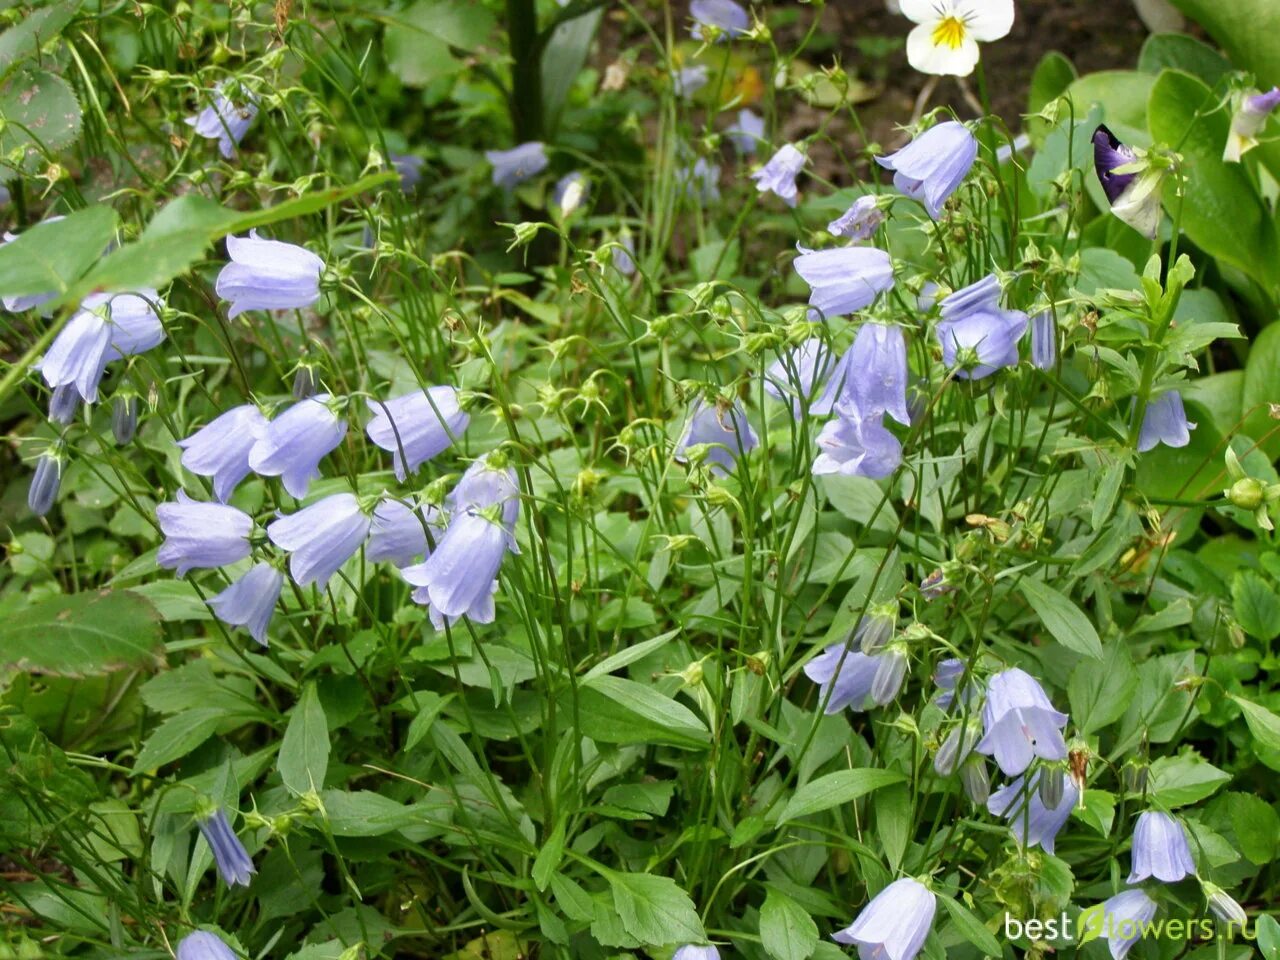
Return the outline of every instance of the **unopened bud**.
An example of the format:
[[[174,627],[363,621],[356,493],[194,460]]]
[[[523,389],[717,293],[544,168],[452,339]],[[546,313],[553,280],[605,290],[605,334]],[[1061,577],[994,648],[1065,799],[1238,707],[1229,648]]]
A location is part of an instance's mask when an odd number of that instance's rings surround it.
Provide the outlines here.
[[[960,768],[961,781],[966,794],[975,806],[985,806],[990,796],[990,785],[989,774],[984,760],[979,756],[971,755]]]
[[[112,433],[117,444],[123,446],[129,444],[136,434],[138,422],[139,408],[139,398],[133,393],[122,393],[114,396],[112,410]]]
[[[1055,766],[1042,769],[1038,783],[1039,796],[1046,809],[1052,810],[1057,808],[1063,799],[1065,784],[1065,773],[1061,767]]]
[[[74,420],[80,401],[78,390],[74,384],[65,384],[55,388],[50,398],[49,411],[49,419],[56,423],[63,425],[68,425]]]
[[[883,706],[891,702],[897,697],[906,675],[908,663],[904,651],[898,646],[892,646],[879,656],[879,664],[872,682],[870,693],[871,699],[875,704]]]
[[[1235,925],[1243,929],[1248,922],[1248,917],[1242,906],[1222,888],[1210,882],[1205,882],[1201,885],[1210,909],[1220,920],[1226,923]]]
[[[29,509],[37,516],[43,516],[48,513],[56,499],[60,485],[62,466],[62,458],[57,452],[46,451],[37,461],[34,473],[29,490],[28,501]]]
[[[1233,483],[1231,487],[1225,491],[1225,496],[1235,506],[1247,510],[1256,510],[1264,501],[1266,489],[1262,481],[1251,477],[1246,477]]]

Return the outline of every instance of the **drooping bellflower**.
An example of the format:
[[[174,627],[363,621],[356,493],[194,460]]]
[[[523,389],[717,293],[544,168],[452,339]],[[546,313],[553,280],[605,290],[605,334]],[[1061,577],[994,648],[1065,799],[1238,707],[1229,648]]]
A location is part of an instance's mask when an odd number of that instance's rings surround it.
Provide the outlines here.
[[[37,461],[28,493],[28,507],[35,516],[44,516],[51,509],[59,491],[64,456],[60,451],[51,448],[40,455]]]
[[[677,949],[670,960],[720,960],[719,950],[713,945],[702,945],[686,944]]]
[[[987,804],[988,811],[1009,821],[1010,828],[1020,845],[1027,848],[1039,845],[1049,854],[1054,854],[1056,836],[1065,824],[1079,798],[1079,791],[1073,782],[1065,782],[1057,804],[1052,806],[1047,805],[1040,787],[1046,774],[1041,770],[1033,774],[1029,786],[1025,774],[989,796]]]
[[[238,960],[236,954],[216,935],[207,931],[197,930],[183,938],[178,944],[176,950],[176,960]]]
[[[753,155],[764,139],[765,129],[765,122],[763,117],[744,107],[738,113],[736,122],[726,129],[725,133],[736,151],[742,155]]]
[[[1280,85],[1265,93],[1254,90],[1243,91],[1235,97],[1235,107],[1223,156],[1225,162],[1239,162],[1244,154],[1258,145],[1259,137],[1270,115],[1280,104]]]
[[[219,151],[223,158],[228,160],[235,156],[236,149],[258,114],[258,105],[251,95],[242,106],[234,103],[223,94],[226,85],[219,85],[212,93],[212,103],[204,107],[198,114],[186,118],[185,123],[192,127],[194,134],[203,138],[218,141]]]
[[[876,673],[873,678],[870,693],[870,701],[877,706],[885,706],[895,699],[900,691],[907,672],[908,662],[904,651],[899,644],[894,644],[872,658],[878,661]]]
[[[491,150],[484,153],[485,158],[492,166],[492,180],[493,184],[506,190],[510,190],[540,173],[548,166],[544,143],[537,141],[529,141],[507,150]]]
[[[1135,884],[1150,877],[1168,883],[1175,883],[1187,876],[1195,876],[1196,868],[1183,826],[1176,818],[1159,811],[1145,811],[1138,818],[1132,838],[1132,870],[1126,882]]]
[[[218,619],[229,626],[244,626],[256,642],[263,646],[267,646],[267,631],[283,586],[283,574],[269,563],[261,562],[254,566],[208,602]]]
[[[80,309],[59,333],[36,366],[51,389],[72,384],[81,398],[88,403],[96,402],[100,382],[108,361],[152,348],[164,339],[164,332],[153,305],[159,302],[155,290],[148,290],[138,294],[92,294],[83,301]]]
[[[821,337],[811,337],[779,356],[764,372],[764,391],[782,402],[790,403],[796,419],[800,418],[806,405],[811,401],[818,387],[826,378],[831,369],[835,357]]]
[[[834,934],[832,938],[838,943],[857,946],[861,960],[913,960],[919,954],[930,931],[936,909],[936,896],[918,881],[912,878],[901,878],[890,884],[872,899],[849,927]]]
[[[870,305],[880,293],[890,289],[895,281],[890,254],[877,248],[853,246],[804,253],[795,259],[794,265],[797,272],[811,288],[809,303],[814,308],[809,314],[814,318],[829,319],[858,311]]]
[[[671,74],[673,92],[679,97],[687,99],[691,98],[709,82],[710,76],[707,66],[703,64],[693,64],[680,67]]]
[[[214,495],[223,503],[229,500],[235,488],[250,472],[249,455],[255,444],[264,435],[268,421],[255,404],[245,404],[226,411],[187,438],[176,442],[182,450],[181,464],[194,475],[212,478]]]
[[[1012,777],[1022,774],[1035,756],[1048,760],[1066,759],[1067,751],[1062,733],[1069,716],[1056,710],[1038,682],[1023,670],[1012,668],[995,675],[988,681],[986,701],[983,708],[984,736],[976,748],[979,753],[993,757],[1006,775]]]
[[[249,540],[254,524],[251,517],[239,509],[222,504],[195,501],[179,489],[176,502],[159,504],[156,509],[160,528],[166,539],[159,549],[156,559],[160,567],[175,570],[178,576],[183,576],[192,568],[212,568],[233,564],[248,557],[251,549]]]
[[[367,434],[376,445],[392,454],[395,474],[398,480],[404,481],[408,473],[447,448],[464,433],[469,424],[469,415],[460,408],[458,394],[454,387],[445,385],[419,390],[384,402],[371,400],[367,403],[373,418],[368,425]]]
[[[852,405],[864,419],[886,413],[905,427],[911,423],[907,400],[908,369],[906,345],[901,326],[869,322],[860,327],[851,346],[834,369],[823,394],[813,407],[811,412],[821,415],[829,414],[840,402]]]
[[[934,703],[943,710],[949,710],[953,702],[959,697],[962,704],[971,703],[977,698],[978,693],[971,676],[968,681],[961,683],[968,666],[963,659],[949,658],[938,662],[933,675],[933,681],[941,692],[935,696]]]
[[[49,418],[52,422],[64,425],[70,424],[74,419],[80,403],[80,396],[77,388],[74,383],[65,383],[53,389],[49,404]]]
[[[675,448],[674,457],[677,462],[687,463],[690,447],[706,446],[705,456],[713,474],[723,475],[734,472],[738,458],[756,447],[758,439],[739,404],[735,402],[725,409],[716,404],[708,405],[699,398],[692,407],[686,427]]]
[[[750,17],[746,10],[734,0],[691,0],[690,13],[694,21],[690,34],[695,40],[702,41],[712,36],[717,43],[740,36],[750,28]]]
[[[496,615],[494,600],[498,573],[507,549],[508,533],[495,515],[493,507],[488,510],[471,508],[464,510],[453,517],[431,553],[423,563],[402,568],[400,573],[415,588],[413,600],[429,605],[436,625],[466,617],[477,623],[491,623]]]
[[[280,476],[284,486],[291,496],[300,499],[304,497],[312,480],[319,478],[319,461],[340,444],[347,430],[347,423],[335,413],[328,394],[318,394],[296,403],[267,423],[249,451],[248,461],[251,469],[262,476]]]
[[[901,13],[917,25],[908,36],[906,48],[909,63],[916,70],[930,75],[967,76],[972,73],[979,59],[979,43],[999,40],[1008,34],[1014,24],[1015,12],[1013,0],[899,0]]]
[[[941,319],[936,328],[936,334],[943,352],[944,363],[961,379],[981,379],[1005,367],[1015,366],[1018,362],[1018,342],[1026,331],[1029,320],[1024,312],[1005,309],[1000,306],[1001,286],[993,274],[975,283],[951,294],[941,302]]]
[[[388,158],[393,168],[397,172],[401,189],[405,193],[412,193],[421,181],[422,172],[427,160],[421,156],[410,154],[405,155],[389,153]]]
[[[1031,318],[1029,323],[1031,346],[1031,359],[1034,366],[1041,370],[1051,370],[1055,366],[1057,358],[1057,336],[1056,321],[1051,311],[1044,311]]]
[[[116,394],[113,399],[111,427],[114,440],[118,445],[123,446],[131,443],[137,432],[139,416],[139,397],[127,389]]]
[[[814,459],[812,473],[819,476],[833,474],[881,479],[890,476],[902,462],[902,449],[900,441],[884,427],[882,415],[863,417],[854,405],[842,402],[835,407],[836,417],[824,425],[816,440],[821,453]]]
[[[562,217],[567,218],[573,214],[582,204],[586,198],[589,190],[589,182],[584,174],[578,171],[574,171],[559,179],[552,190],[551,199],[552,205],[559,210]]]
[[[231,262],[223,267],[215,281],[215,291],[220,298],[231,303],[227,318],[231,319],[248,310],[277,310],[306,308],[317,302],[320,296],[319,281],[325,262],[315,254],[298,245],[259,238],[255,229],[246,237],[227,236],[226,243]]]
[[[388,497],[384,499],[374,508],[366,551],[366,559],[370,562],[388,561],[398,568],[413,564],[415,559],[426,554],[429,548],[426,532],[426,525],[438,525],[438,509],[429,505],[416,509],[399,500]],[[438,540],[439,530],[434,535]]]
[[[1145,936],[1157,910],[1157,903],[1141,889],[1134,888],[1126,890],[1110,898],[1103,905],[1104,934],[1113,960],[1124,960],[1133,945]]]
[[[976,139],[964,124],[956,121],[948,121],[939,124],[918,135],[907,145],[891,155],[875,158],[878,164],[894,172],[894,184],[901,193],[923,204],[931,218],[937,220],[946,201],[965,179],[977,156],[978,144]]]
[[[718,186],[722,168],[702,157],[698,157],[689,165],[677,171],[678,182],[683,185],[684,194],[688,197],[706,203],[717,200],[721,197]]]
[[[818,703],[824,704],[825,714],[835,714],[848,707],[856,712],[865,709],[881,665],[881,657],[864,654],[843,642],[828,646],[822,653],[805,664],[804,671],[808,678],[819,685]]]
[[[304,587],[315,582],[323,590],[331,577],[363,544],[370,529],[371,519],[362,509],[356,497],[350,493],[339,493],[324,498],[294,513],[274,520],[267,527],[267,534],[272,543],[290,553],[289,566],[291,576],[298,585]]]
[[[788,143],[781,147],[760,170],[751,175],[756,182],[757,190],[762,193],[773,192],[790,207],[795,207],[798,196],[796,178],[802,171],[806,162],[806,155],[793,144]]]
[[[241,885],[247,887],[256,869],[244,846],[232,828],[225,811],[221,808],[216,808],[205,814],[196,816],[197,825],[212,853],[218,870],[224,882],[229,886]]]
[[[833,236],[846,238],[856,242],[866,240],[873,236],[886,217],[880,201],[876,196],[868,194],[858,198],[841,216],[829,223],[827,229]]]
[[[1176,390],[1169,390],[1147,404],[1139,434],[1137,448],[1139,452],[1147,452],[1162,443],[1173,448],[1185,447],[1190,441],[1190,431],[1198,425],[1188,420],[1180,393]]]
[[[1092,137],[1096,173],[1115,216],[1149,239],[1156,237],[1161,217],[1161,203],[1165,173],[1153,166],[1145,152],[1124,144],[1104,125],[1099,125]]]

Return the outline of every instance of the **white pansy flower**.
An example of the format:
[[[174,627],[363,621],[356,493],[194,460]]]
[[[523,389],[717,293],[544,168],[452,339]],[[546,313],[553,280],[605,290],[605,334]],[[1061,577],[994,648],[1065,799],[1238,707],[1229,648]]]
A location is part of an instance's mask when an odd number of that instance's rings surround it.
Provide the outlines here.
[[[900,0],[901,12],[917,25],[906,39],[908,60],[913,68],[926,74],[965,76],[971,74],[979,58],[978,42],[991,42],[1002,38],[1008,34],[1013,25],[1015,13],[1013,0]]]

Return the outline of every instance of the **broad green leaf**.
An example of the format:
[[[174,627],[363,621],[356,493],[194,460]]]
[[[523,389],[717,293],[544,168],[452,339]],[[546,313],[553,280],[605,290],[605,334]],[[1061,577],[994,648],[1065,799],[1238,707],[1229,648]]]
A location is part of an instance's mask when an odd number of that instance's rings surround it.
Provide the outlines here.
[[[318,695],[315,683],[306,683],[300,698],[294,707],[280,746],[278,768],[285,786],[296,796],[323,789],[330,751],[330,747],[326,717]]]
[[[1280,923],[1272,915],[1262,914],[1257,917],[1255,929],[1258,948],[1264,960],[1280,960]]]
[[[1275,373],[1280,367],[1280,323],[1273,322],[1262,329],[1251,345],[1245,367],[1241,403],[1242,414],[1245,418],[1245,433],[1261,443],[1263,449],[1272,460],[1280,455],[1280,421],[1271,415],[1270,404],[1280,405],[1280,380]]]
[[[135,774],[147,773],[184,757],[210,737],[228,715],[222,707],[198,707],[169,717],[147,738],[134,763]]]
[[[1232,827],[1239,842],[1240,852],[1256,865],[1265,865],[1277,857],[1277,848],[1280,843],[1280,816],[1268,802],[1255,794],[1231,793],[1227,798]]]
[[[1230,780],[1230,775],[1202,759],[1191,751],[1176,756],[1159,758],[1151,766],[1149,772],[1149,792],[1153,799],[1163,807],[1172,808],[1193,804],[1213,794]]]
[[[63,293],[100,259],[115,234],[117,219],[115,211],[107,205],[95,205],[72,213],[61,220],[40,223],[20,233],[14,241],[0,245],[0,296],[32,295],[46,293]]]
[[[1096,103],[1102,110],[1101,121],[1106,123],[1121,140],[1132,145],[1146,147],[1150,143],[1146,120],[1148,96],[1153,82],[1152,76],[1135,71],[1111,70],[1088,73],[1071,84],[1067,92],[1074,105],[1076,117],[1085,117]]]
[[[1044,582],[1025,577],[1018,583],[1022,594],[1055,639],[1064,646],[1076,652],[1099,660],[1103,658],[1103,649],[1095,628],[1082,611],[1068,598]]]
[[[1068,683],[1068,694],[1073,720],[1085,735],[1101,730],[1123,716],[1139,680],[1125,643],[1113,642],[1105,646],[1101,664],[1082,660],[1075,668]]]
[[[1232,601],[1237,620],[1246,633],[1267,643],[1280,635],[1280,596],[1255,570],[1238,570],[1232,581]]]
[[[1280,717],[1263,707],[1239,696],[1231,697],[1241,709],[1250,731],[1260,744],[1269,749],[1280,750]]]
[[[0,136],[1,180],[10,178],[16,165],[16,172],[28,175],[43,169],[56,159],[58,152],[78,141],[82,128],[82,112],[78,101],[69,84],[61,76],[28,66],[16,70],[0,89]]]
[[[899,868],[909,840],[913,807],[912,796],[906,785],[899,782],[876,792],[874,800],[875,826],[887,862],[891,870],[895,871]]]
[[[838,771],[818,778],[798,788],[779,817],[778,824],[823,811],[850,802],[875,790],[903,781],[905,777],[899,772],[876,768],[864,768]]]
[[[599,676],[583,684],[578,693],[578,705],[584,734],[598,742],[611,743],[663,743],[687,749],[700,749],[706,746],[710,735],[704,723],[688,708],[650,686],[616,676]]]
[[[1223,47],[1231,61],[1237,68],[1253,72],[1260,86],[1266,88],[1280,83],[1280,48],[1275,38],[1280,35],[1280,6],[1272,0],[1173,0],[1174,5],[1202,26],[1219,45]]]
[[[870,525],[871,529],[893,534],[898,525],[898,518],[890,494],[875,481],[862,477],[831,475],[823,477],[820,485],[829,503],[844,516],[862,526]]]
[[[1158,76],[1164,69],[1177,69],[1196,76],[1209,86],[1213,86],[1226,74],[1232,70],[1231,63],[1216,50],[1191,36],[1173,33],[1151,35],[1145,42],[1139,56],[1138,69],[1142,72]]]
[[[564,854],[566,835],[565,821],[562,817],[557,823],[554,829],[547,836],[540,847],[530,873],[539,890],[545,891],[553,874],[558,868]]]
[[[30,717],[10,706],[0,705],[0,757],[4,758],[0,772],[0,847],[11,850],[21,847],[36,848],[43,843],[66,806],[84,807],[101,796],[93,779],[79,767],[71,764],[62,749],[51,742]]]
[[[1208,253],[1243,270],[1271,292],[1280,284],[1280,249],[1272,216],[1243,165],[1221,159],[1231,120],[1225,111],[1212,111],[1218,95],[1196,76],[1168,69],[1158,77],[1151,90],[1148,115],[1152,138],[1177,150],[1185,159],[1182,169],[1188,181],[1182,198],[1169,188],[1164,195],[1165,208],[1191,240]]]
[[[671,878],[647,874],[609,871],[607,875],[617,913],[626,932],[643,945],[654,946],[702,942],[707,938],[694,905],[688,894]]]
[[[1049,51],[1041,59],[1034,70],[1028,91],[1028,114],[1037,114],[1048,104],[1062,95],[1077,78],[1077,71],[1070,60],[1057,51]]]
[[[966,940],[988,956],[1002,957],[1002,949],[998,940],[976,916],[957,900],[945,895],[939,894],[936,898],[950,917],[957,930],[963,935]]]
[[[542,53],[541,63],[544,116],[550,129],[554,129],[572,86],[578,77],[589,53],[604,11],[601,6],[586,13],[558,25],[551,34]]]
[[[592,667],[582,678],[584,683],[612,673],[634,662],[667,645],[679,634],[680,630],[673,630],[652,639],[631,645]]]
[[[397,23],[389,23],[385,31],[384,48],[388,66],[397,79],[406,87],[422,88],[441,78],[457,73],[464,69],[464,63],[452,55],[448,44],[441,39],[416,27]]]
[[[790,897],[772,885],[766,885],[766,898],[760,909],[759,926],[761,944],[769,955],[778,960],[806,960],[814,952],[819,940],[818,927],[806,910]]]
[[[19,23],[0,34],[0,79],[5,76],[22,61],[36,55],[45,43],[57,36],[71,20],[80,6],[80,0],[62,0],[57,3],[35,10]]]
[[[54,596],[17,610],[0,619],[0,668],[60,676],[81,677],[158,665],[161,653],[161,630],[154,608],[144,599],[126,590],[105,590],[98,592]]]
[[[441,806],[422,804],[403,804],[389,797],[367,790],[355,791],[325,790],[321,795],[327,826],[337,837],[372,837],[379,836],[422,823],[424,815],[441,821],[447,816],[448,806]]]

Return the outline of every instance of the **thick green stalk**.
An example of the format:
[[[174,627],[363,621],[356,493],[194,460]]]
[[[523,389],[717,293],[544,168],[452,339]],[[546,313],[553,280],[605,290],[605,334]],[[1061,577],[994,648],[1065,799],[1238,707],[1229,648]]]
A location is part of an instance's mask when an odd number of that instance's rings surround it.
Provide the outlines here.
[[[543,106],[541,64],[541,45],[539,37],[534,0],[507,0],[509,49],[513,61],[510,108],[517,143],[543,139]]]

